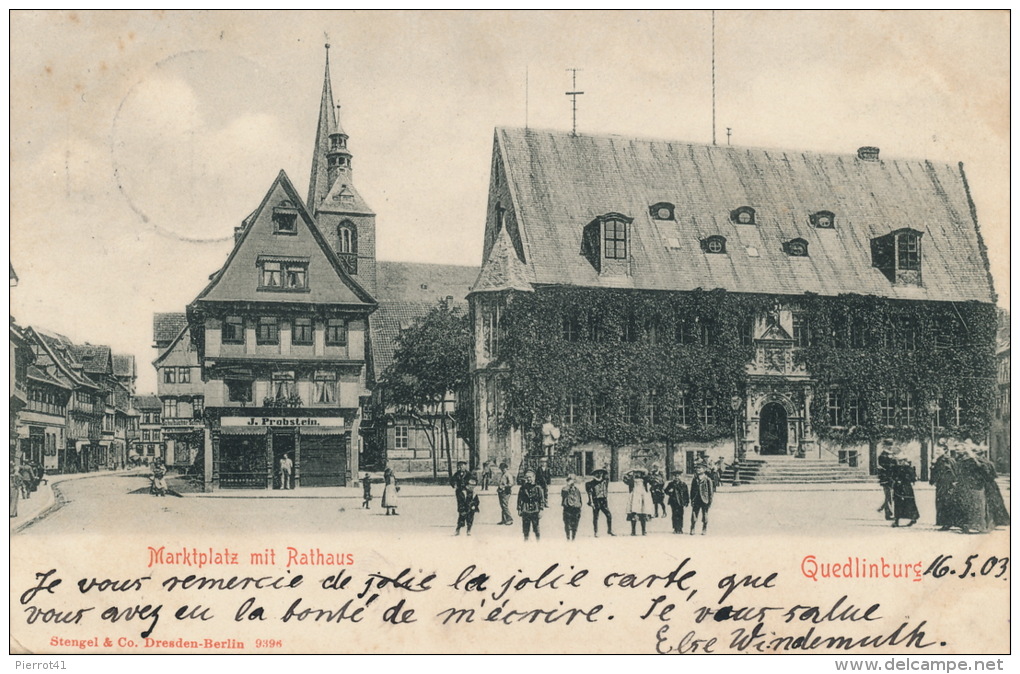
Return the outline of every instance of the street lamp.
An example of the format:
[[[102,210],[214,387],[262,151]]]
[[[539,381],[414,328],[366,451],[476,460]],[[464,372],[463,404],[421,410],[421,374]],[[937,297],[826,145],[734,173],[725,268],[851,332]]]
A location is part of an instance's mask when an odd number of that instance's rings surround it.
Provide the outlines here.
[[[732,395],[730,403],[733,412],[734,452],[734,472],[733,485],[739,484],[738,470],[738,466],[741,456],[739,445],[739,426],[738,413],[742,406],[743,402],[742,398],[737,395]]]
[[[940,409],[937,392],[930,397],[927,406],[930,419],[930,432],[929,443],[927,447],[922,442],[921,455],[921,461],[920,480],[927,481],[929,477],[929,450],[934,453],[936,438],[936,414]]]

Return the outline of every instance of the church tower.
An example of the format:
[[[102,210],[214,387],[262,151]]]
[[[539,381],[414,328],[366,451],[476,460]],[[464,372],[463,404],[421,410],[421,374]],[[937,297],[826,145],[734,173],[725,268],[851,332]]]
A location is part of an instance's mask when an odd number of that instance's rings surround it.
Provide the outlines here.
[[[334,111],[334,101],[331,88],[329,64],[329,45],[327,43],[325,71],[315,143],[313,153],[307,206],[314,216],[316,224],[340,259],[346,270],[374,297],[376,290],[376,246],[375,215],[354,187],[352,163],[353,156],[348,147],[349,136],[345,133]]]

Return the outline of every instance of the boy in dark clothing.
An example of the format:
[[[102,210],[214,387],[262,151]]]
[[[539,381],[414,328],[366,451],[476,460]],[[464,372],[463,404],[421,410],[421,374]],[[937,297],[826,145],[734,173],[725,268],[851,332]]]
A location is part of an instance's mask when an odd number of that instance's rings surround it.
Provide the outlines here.
[[[371,502],[373,498],[371,484],[372,481],[370,476],[367,472],[364,476],[362,481],[363,485],[363,509],[370,509]]]
[[[668,497],[668,502],[672,512],[672,520],[673,532],[676,534],[682,534],[684,525],[683,519],[684,515],[684,509],[690,502],[688,487],[683,481],[681,473],[674,473],[672,479],[665,488],[665,493]]]
[[[467,481],[464,485],[461,493],[458,497],[458,521],[455,535],[459,536],[462,528],[466,527],[466,535],[470,537],[475,513],[479,512],[479,497],[474,491],[477,482],[472,478]]]
[[[566,479],[566,483],[561,492],[562,498],[563,518],[565,531],[567,540],[575,540],[581,514],[581,493],[576,484],[576,479],[573,474],[569,474]]]
[[[524,540],[528,540],[530,530],[534,531],[536,541],[540,539],[539,525],[540,515],[545,503],[545,495],[542,489],[535,481],[535,472],[530,470],[525,473],[525,482],[520,488],[518,492],[517,510],[522,521]]]

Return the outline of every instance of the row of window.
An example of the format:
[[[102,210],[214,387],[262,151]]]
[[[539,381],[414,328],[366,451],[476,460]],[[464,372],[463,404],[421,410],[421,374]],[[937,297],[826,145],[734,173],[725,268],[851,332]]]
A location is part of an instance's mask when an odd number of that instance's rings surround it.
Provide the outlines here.
[[[170,397],[163,399],[162,416],[164,420],[176,418],[180,418],[179,410],[180,410],[179,402],[177,398]],[[204,399],[200,397],[191,399],[192,417],[196,419],[201,418],[204,410]]]
[[[148,430],[144,429],[141,432],[141,437],[142,441],[153,441],[157,442],[161,441],[161,431],[157,429]]]
[[[176,367],[171,366],[163,368],[163,379],[164,383],[191,383],[191,367],[184,366]]]
[[[731,222],[743,225],[757,225],[756,210],[750,206],[742,206],[730,211],[729,218]],[[675,221],[675,205],[669,202],[660,202],[649,206],[649,213],[653,219],[667,221]],[[821,229],[833,229],[835,225],[835,214],[829,211],[822,210],[809,214],[808,219],[811,226]]]
[[[827,419],[829,426],[842,428],[861,425],[866,421],[866,413],[861,400],[855,393],[839,390],[828,391],[826,402]],[[913,395],[908,391],[893,391],[885,393],[879,401],[879,423],[885,426],[896,427],[913,425],[917,420],[918,409]],[[936,427],[960,426],[963,409],[959,395],[952,398],[938,401],[934,410],[934,422]]]
[[[338,399],[338,385],[336,373],[327,371],[316,371],[311,378],[312,392],[311,404],[326,405],[336,404]],[[272,374],[268,397],[281,401],[289,401],[298,396],[296,376],[294,372],[277,372]],[[248,404],[253,402],[254,381],[246,379],[227,379],[226,383],[229,402]]]
[[[626,319],[618,331],[609,331],[599,313],[574,311],[563,315],[561,325],[561,338],[567,342],[590,341],[608,341],[617,335],[622,342],[657,344],[672,342],[683,345],[697,345],[708,346],[718,341],[718,327],[712,319],[683,318],[675,322],[670,331],[660,318],[654,316],[643,321],[633,314]],[[920,330],[913,317],[899,317],[880,327],[870,329],[863,320],[847,320],[834,328],[828,336],[813,328],[809,315],[803,312],[794,312],[792,316],[792,335],[794,346],[803,348],[826,342],[842,348],[864,348],[870,346],[908,350],[915,350],[920,342]],[[497,314],[488,312],[483,321],[487,352],[494,352],[498,335]],[[949,328],[943,328],[934,335],[934,348],[949,348],[957,344],[957,335]],[[754,320],[747,317],[740,326],[739,333],[741,344],[747,346],[752,344],[754,339]]]
[[[35,412],[58,416],[64,416],[66,413],[66,405],[64,396],[52,390],[34,386],[29,388],[28,393],[28,409]]]
[[[141,416],[141,423],[146,424],[156,424],[160,423],[160,412],[144,412]]]
[[[903,229],[871,240],[872,265],[894,280],[919,282],[919,279],[901,277],[900,272],[921,272],[921,232],[910,229]],[[601,272],[601,260],[624,260],[628,258],[629,228],[633,220],[617,213],[610,213],[595,219],[584,228],[581,253],[586,256],[597,270]],[[721,235],[711,235],[700,240],[700,247],[706,254],[727,254],[727,239]],[[789,257],[809,257],[808,241],[799,237],[783,242],[782,249]],[[755,224],[753,208],[745,207],[732,212],[731,219],[739,224]],[[816,228],[832,229],[834,216],[828,211],[812,214],[812,223]],[[672,210],[666,209],[666,205],[661,204],[651,207],[668,211],[670,217],[661,219],[672,219]],[[672,238],[669,245],[679,248],[679,242]]]
[[[646,424],[652,426],[658,426],[665,422],[665,413],[662,397],[657,391],[653,390],[635,395],[625,402],[623,410],[623,422],[631,424]],[[715,400],[711,398],[698,402],[683,396],[672,411],[674,422],[681,426],[688,426],[696,423],[703,427],[714,426],[717,422],[717,409]],[[570,425],[586,420],[595,425],[604,418],[608,409],[608,403],[604,398],[587,399],[574,395],[568,395],[564,401],[563,424]]]
[[[280,327],[282,320],[278,317],[263,317],[255,319],[256,344],[261,345],[279,345]],[[291,343],[298,345],[313,345],[315,324],[312,318],[289,318],[291,330]],[[246,339],[245,332],[245,318],[240,316],[228,316],[224,319],[222,331],[222,342],[226,344],[244,344]],[[347,346],[347,322],[343,319],[327,319],[324,324],[325,332],[325,345],[330,346]]]

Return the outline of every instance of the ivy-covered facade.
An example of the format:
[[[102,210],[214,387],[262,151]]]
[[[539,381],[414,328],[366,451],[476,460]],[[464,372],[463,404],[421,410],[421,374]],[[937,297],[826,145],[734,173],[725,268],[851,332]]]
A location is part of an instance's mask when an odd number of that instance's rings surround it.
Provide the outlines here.
[[[499,129],[495,140],[482,272],[469,297],[475,335],[472,365],[478,456],[519,465],[530,455],[550,451],[541,428],[550,421],[560,432],[553,449],[563,466],[583,472],[606,467],[615,478],[633,466],[686,470],[698,456],[768,460],[825,459],[851,470],[872,468],[880,441],[890,437],[919,465],[927,462],[936,435],[986,440],[994,401],[996,314],[986,256],[962,168],[922,161],[880,161],[877,148],[863,148],[855,155],[816,155]]]

